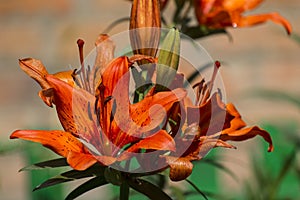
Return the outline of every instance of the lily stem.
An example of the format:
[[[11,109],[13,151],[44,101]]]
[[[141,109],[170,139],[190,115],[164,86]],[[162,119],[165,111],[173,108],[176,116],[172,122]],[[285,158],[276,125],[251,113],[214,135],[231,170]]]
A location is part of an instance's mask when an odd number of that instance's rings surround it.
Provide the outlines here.
[[[129,189],[130,189],[128,184],[126,184],[128,183],[124,181],[121,185],[120,188],[120,200],[129,200]]]

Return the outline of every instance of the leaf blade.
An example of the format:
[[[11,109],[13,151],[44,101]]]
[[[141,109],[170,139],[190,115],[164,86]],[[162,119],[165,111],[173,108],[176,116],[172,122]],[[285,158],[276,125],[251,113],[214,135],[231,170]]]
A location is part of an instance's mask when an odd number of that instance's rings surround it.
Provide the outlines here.
[[[72,200],[85,193],[86,192],[96,188],[96,187],[100,187],[108,183],[105,179],[105,178],[101,176],[96,176],[98,177],[93,178],[82,184],[76,188],[70,193],[68,195],[65,199],[66,200]]]
[[[169,196],[157,186],[145,180],[141,179],[129,179],[128,182],[129,186],[135,190],[143,194],[149,198],[152,199],[168,200],[172,200],[170,196]]]
[[[54,159],[45,161],[38,163],[36,163],[32,165],[27,166],[19,170],[19,172],[24,171],[36,170],[48,168],[54,168],[68,166],[68,164],[65,158],[56,158],[58,159]]]

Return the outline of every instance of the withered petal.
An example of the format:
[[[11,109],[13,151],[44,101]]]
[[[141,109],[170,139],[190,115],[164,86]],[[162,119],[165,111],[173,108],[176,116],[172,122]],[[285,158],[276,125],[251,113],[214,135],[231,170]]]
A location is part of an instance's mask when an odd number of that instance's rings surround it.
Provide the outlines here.
[[[45,67],[40,60],[35,59],[31,58],[27,58],[23,59],[20,59],[19,62],[20,68],[27,74],[36,81],[38,82],[42,89],[46,89],[50,88],[50,86],[45,79],[45,77],[48,73]]]
[[[180,181],[185,179],[191,174],[193,169],[193,165],[188,158],[182,157],[178,157],[180,158],[170,156],[166,156],[163,158],[165,158],[167,163],[170,167],[170,171],[169,176],[172,181]]]

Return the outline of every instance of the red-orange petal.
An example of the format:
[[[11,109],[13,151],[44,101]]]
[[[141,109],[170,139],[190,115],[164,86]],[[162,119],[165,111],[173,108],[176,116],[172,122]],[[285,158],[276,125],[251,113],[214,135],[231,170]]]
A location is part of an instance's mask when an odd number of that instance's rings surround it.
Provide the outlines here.
[[[83,152],[83,144],[75,137],[70,133],[58,130],[47,131],[45,130],[17,130],[11,134],[10,139],[13,139],[18,138],[35,142],[40,143],[46,147],[52,150],[56,153],[64,157],[68,156],[69,152]]]
[[[61,123],[65,130],[90,142],[94,141],[92,144],[94,145],[99,143],[99,132],[97,128],[97,117],[93,109],[94,109],[95,97],[86,91],[82,89],[78,88],[74,88],[65,82],[62,81],[51,75],[46,76],[46,78],[54,90],[54,102],[56,106],[57,113]]]
[[[71,151],[67,156],[67,161],[70,166],[74,169],[79,170],[84,170],[88,168],[97,162],[97,159],[92,155],[84,153],[79,152],[75,152]]]
[[[127,57],[123,56],[125,57],[119,57],[112,60],[108,65],[102,75],[102,83],[105,87],[105,91],[104,92],[105,98],[112,95],[112,94],[119,83],[120,79],[123,78],[122,80],[123,80],[122,84],[124,87],[123,93],[125,100],[127,95],[128,98],[128,91],[129,73],[127,76],[125,75],[128,71],[130,65]]]
[[[254,137],[258,135],[260,135],[265,141],[269,143],[268,152],[270,152],[274,149],[272,141],[270,134],[266,131],[256,126],[247,128],[237,130],[230,132],[223,131],[219,139],[226,141],[227,140],[237,141],[241,141],[249,139]]]
[[[130,153],[133,153],[139,151],[140,149],[153,150],[154,150],[175,151],[176,149],[175,141],[173,139],[165,130],[161,130],[159,131],[153,135],[141,140],[137,143],[135,144],[125,151],[123,153],[118,159],[118,160],[122,160],[127,159],[131,156]]]
[[[130,129],[129,133],[134,133],[134,130],[138,130],[142,132],[146,132],[158,126],[162,122],[170,108],[172,107],[173,103],[181,101],[186,95],[186,90],[179,88],[172,91],[164,92],[160,92],[152,96],[149,96],[144,99],[136,104],[130,105],[130,116],[132,120],[130,125]]]

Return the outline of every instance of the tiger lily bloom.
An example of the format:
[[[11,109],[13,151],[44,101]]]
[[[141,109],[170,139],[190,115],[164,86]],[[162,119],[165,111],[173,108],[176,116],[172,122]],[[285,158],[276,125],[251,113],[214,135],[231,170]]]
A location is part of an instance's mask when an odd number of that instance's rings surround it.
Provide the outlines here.
[[[83,65],[79,72],[66,73],[62,72],[54,75],[50,75],[40,61],[33,59],[24,59],[19,61],[22,69],[40,84],[43,90],[39,93],[41,98],[50,106],[55,105],[58,116],[65,131],[59,130],[48,131],[44,130],[18,130],[12,133],[10,139],[18,138],[37,142],[52,150],[56,153],[66,158],[69,165],[77,170],[84,170],[91,166],[97,162],[103,165],[108,166],[118,161],[131,158],[128,153],[136,152],[142,149],[148,150],[169,151],[175,151],[175,143],[172,137],[164,130],[155,131],[158,126],[164,121],[164,113],[168,113],[173,104],[183,99],[186,94],[184,90],[179,88],[172,91],[159,92],[155,94],[150,91],[144,99],[132,105],[129,100],[129,69],[133,64],[128,57],[113,58],[106,64],[107,58],[100,59],[96,60],[97,67],[101,66],[101,76],[96,82],[100,83],[95,87],[91,87],[95,82],[88,70]],[[108,51],[114,49],[107,38],[103,41],[109,48],[98,49],[98,55],[103,55],[103,50]],[[126,145],[130,147],[124,149]],[[92,151],[89,145],[92,145]],[[106,54],[109,56],[113,54]]]
[[[176,151],[167,156],[164,156],[170,168],[170,175],[171,180],[176,181],[184,180],[192,173],[193,167],[192,161],[200,160],[213,148],[217,147],[232,148],[236,148],[226,141],[240,141],[247,140],[256,136],[261,136],[269,145],[268,152],[273,151],[273,147],[272,140],[268,132],[265,131],[256,126],[250,127],[246,127],[246,123],[241,118],[241,116],[233,104],[231,103],[226,104],[222,102],[221,96],[219,92],[211,92],[214,80],[219,67],[220,67],[220,63],[216,61],[214,73],[211,80],[207,83],[203,80],[194,86],[197,91],[197,99],[196,104],[191,103],[191,100],[187,97],[182,101],[184,113],[177,112],[173,112],[170,118],[175,122],[171,129],[174,130],[182,129],[182,137],[175,137]],[[177,85],[183,84],[183,75],[177,74]],[[180,120],[185,120],[185,126],[178,127]],[[178,109],[174,109],[175,111],[179,111]],[[180,118],[177,116],[183,116]]]
[[[282,16],[275,12],[263,14],[259,14],[246,16],[243,16],[243,13],[249,10],[256,8],[264,0],[195,0],[194,2],[196,17],[200,25],[204,25],[210,28],[214,28],[221,29],[227,27],[243,27],[250,26],[263,23],[270,20],[275,23],[283,25],[289,35],[292,30],[290,23],[284,18]]]

